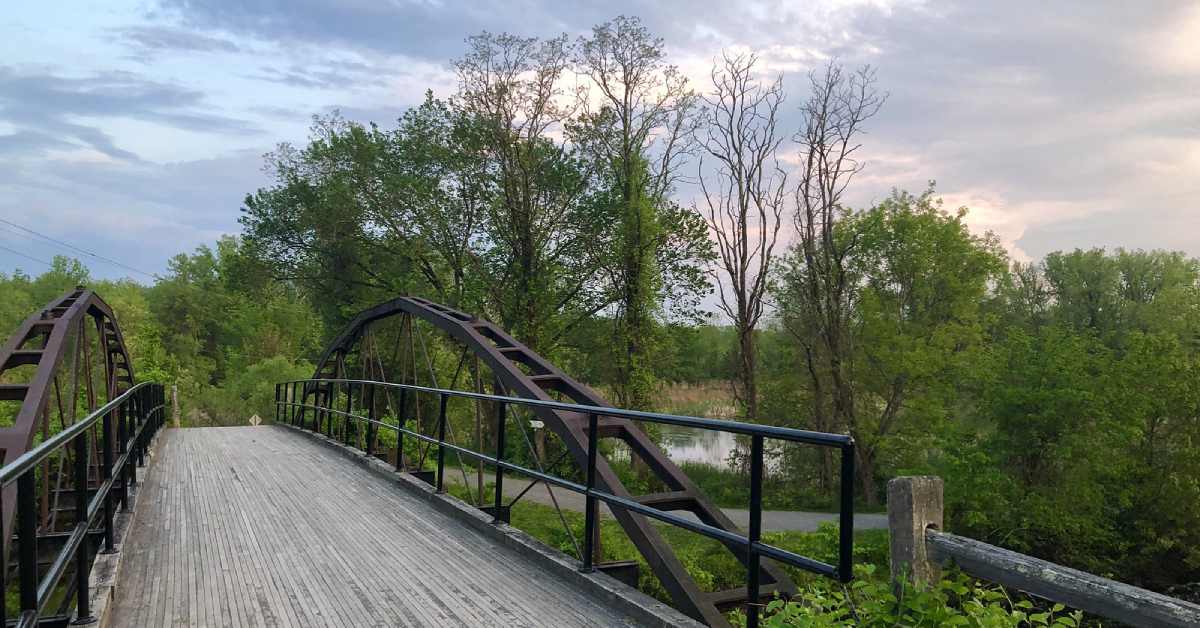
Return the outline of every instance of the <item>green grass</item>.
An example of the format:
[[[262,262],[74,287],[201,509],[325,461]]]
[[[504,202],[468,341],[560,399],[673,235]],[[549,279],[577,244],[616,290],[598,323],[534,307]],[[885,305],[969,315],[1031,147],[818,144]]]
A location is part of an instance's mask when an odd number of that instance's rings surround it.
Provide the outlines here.
[[[729,551],[716,541],[691,532],[664,524],[656,524],[679,558],[703,590],[714,591],[746,586],[746,570]],[[511,519],[513,525],[549,546],[578,559],[578,554],[556,511],[551,507],[523,501],[513,505]],[[601,519],[601,546],[603,560],[637,560],[640,567],[640,590],[668,603],[669,597],[617,522],[610,519]],[[838,541],[837,526],[827,523],[816,532],[782,532],[764,534],[764,541],[790,551],[836,565]],[[883,530],[856,531],[855,562],[882,565],[881,574],[887,571],[887,532]],[[563,516],[570,527],[576,541],[582,545],[584,518],[581,513],[564,511]],[[818,576],[792,568],[786,568],[797,583],[805,583]],[[460,485],[448,485],[449,493],[470,503],[466,488]]]
[[[931,627],[945,625],[1016,627],[1035,625],[1081,626],[1082,614],[993,585],[980,583],[950,568],[941,581],[925,591],[906,588],[900,599],[895,598],[890,579],[887,530],[860,530],[855,532],[854,560],[856,581],[846,588],[836,581],[784,565],[799,590],[791,603],[772,602],[763,626],[851,626],[855,625]],[[664,524],[655,524],[703,591],[717,591],[745,586],[747,571],[728,550],[712,539]],[[512,507],[511,524],[557,550],[578,559],[577,551],[553,507],[521,501]],[[822,524],[816,532],[784,532],[764,534],[764,542],[828,564],[837,564],[838,530],[835,524]],[[615,520],[601,519],[601,544],[604,560],[636,560],[639,565],[639,590],[670,604],[670,598]],[[584,517],[577,512],[562,513],[578,542],[582,543]],[[450,485],[449,492],[468,502],[465,486]],[[744,616],[738,611],[726,614],[735,627],[744,625]],[[1029,621],[1030,615],[1039,611],[1050,619],[1044,624]]]

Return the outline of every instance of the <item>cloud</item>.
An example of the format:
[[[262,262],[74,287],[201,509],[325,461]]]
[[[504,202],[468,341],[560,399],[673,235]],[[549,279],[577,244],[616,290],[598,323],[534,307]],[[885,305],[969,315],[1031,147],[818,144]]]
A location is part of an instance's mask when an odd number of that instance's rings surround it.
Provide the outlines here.
[[[50,235],[149,272],[161,272],[172,255],[215,240],[224,234],[239,232],[237,220],[244,195],[267,184],[259,151],[245,150],[208,159],[162,164],[141,162],[87,161],[64,158],[53,158],[28,161],[21,176],[8,179],[0,176],[0,214]],[[21,250],[44,259],[62,252],[44,243],[29,243]],[[89,258],[82,260],[94,266],[97,276],[124,276],[127,272],[118,267],[110,268]]]
[[[336,3],[313,0],[163,0],[160,5],[165,13],[179,16],[183,23],[194,28],[223,30],[265,41],[309,45],[316,44],[354,50],[370,50],[392,54],[404,54],[443,61],[461,52],[462,38],[486,28],[501,30],[533,29],[540,30],[557,25],[550,3],[524,2],[487,2],[480,4],[457,2],[376,2],[364,0]]]
[[[384,73],[384,69],[379,66],[358,61],[332,60],[325,59],[314,63],[300,64],[293,63],[284,68],[265,66],[250,78],[294,87],[329,90],[336,89],[342,90],[354,88],[364,84]]]
[[[934,12],[927,7],[899,8],[888,13],[865,11],[857,16],[853,30],[879,50],[846,58],[846,62],[877,64],[882,87],[891,97],[863,140],[868,167],[854,195],[859,204],[880,198],[891,186],[920,190],[928,179],[935,179],[949,206],[968,205],[968,221],[978,230],[994,230],[1017,258],[1037,258],[1059,248],[1130,245],[1181,248],[1200,256],[1200,243],[1178,235],[1200,229],[1200,219],[1192,199],[1200,197],[1200,113],[1200,73],[1180,74],[1179,48],[1187,37],[1170,37],[1167,33],[1192,33],[1200,24],[1187,3],[1162,3],[1153,12],[1122,4],[942,2]],[[796,80],[787,85],[796,94]]]
[[[19,150],[37,154],[64,147],[65,142],[91,149],[114,159],[137,161],[138,156],[119,147],[111,136],[97,124],[84,123],[79,120],[129,119],[155,123],[174,128],[207,133],[255,133],[259,130],[247,121],[212,112],[202,92],[167,83],[153,81],[127,71],[108,71],[81,77],[70,77],[0,65],[0,120],[17,128],[15,133],[0,136],[0,152]]]
[[[111,33],[112,38],[130,49],[132,58],[148,64],[165,54],[178,53],[236,53],[243,49],[232,41],[222,37],[204,34],[188,29],[159,24],[131,26],[115,29]]]
[[[161,13],[176,17],[192,28],[223,30],[264,41],[315,44],[404,55],[443,62],[464,52],[463,39],[484,30],[547,37],[564,31],[573,36],[587,34],[592,26],[622,15],[637,15],[676,50],[701,50],[706,57],[730,43],[750,43],[757,47],[776,46],[780,59],[804,49],[818,49],[824,54],[843,54],[860,46],[852,28],[855,16],[864,11],[890,12],[897,6],[922,6],[924,0],[843,0],[799,3],[782,0],[748,0],[743,2],[671,0],[656,2],[613,0],[609,2],[566,4],[552,0],[483,1],[445,0],[382,2],[361,0],[333,3],[322,0],[160,0]],[[803,39],[803,48],[796,47],[797,39]]]
[[[798,105],[807,92],[806,71],[831,59],[876,65],[889,101],[863,137],[866,166],[849,199],[862,206],[883,198],[894,187],[918,191],[934,178],[949,207],[967,205],[973,228],[994,231],[1016,257],[1036,258],[1056,248],[1098,245],[1173,246],[1198,254],[1200,177],[1200,9],[1192,2],[1166,0],[1150,11],[1136,4],[1075,1],[983,3],[966,0],[782,0],[565,3],[537,0],[467,2],[455,0],[159,0],[149,12],[127,15],[130,26],[98,31],[99,37],[122,44],[75,75],[53,69],[0,67],[0,191],[0,213],[39,206],[82,229],[91,219],[117,230],[124,219],[168,249],[170,221],[181,222],[187,247],[203,235],[236,230],[237,203],[260,182],[258,151],[222,155],[232,137],[242,146],[302,141],[309,114],[339,108],[345,118],[389,124],[430,87],[442,97],[454,88],[448,61],[464,53],[464,38],[484,30],[534,36],[585,35],[593,25],[623,14],[640,16],[650,31],[664,38],[670,58],[702,89],[707,87],[709,65],[724,46],[759,50],[764,73],[787,72],[783,128],[799,127]],[[180,147],[212,158],[168,164],[147,163],[129,149],[153,155],[138,139],[175,138],[171,130],[188,130]],[[259,131],[248,119],[266,124],[273,134],[244,137]],[[64,66],[75,60],[43,55]]]

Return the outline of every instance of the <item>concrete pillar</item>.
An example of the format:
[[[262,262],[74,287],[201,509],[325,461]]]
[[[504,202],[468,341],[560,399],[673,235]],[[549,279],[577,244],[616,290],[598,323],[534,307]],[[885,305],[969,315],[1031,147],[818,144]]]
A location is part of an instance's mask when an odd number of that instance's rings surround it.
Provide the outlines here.
[[[925,530],[930,527],[943,530],[943,479],[933,476],[896,477],[888,482],[888,514],[891,574],[894,583],[898,585],[902,577],[917,585],[927,584],[940,578],[940,566],[928,557],[925,540]]]

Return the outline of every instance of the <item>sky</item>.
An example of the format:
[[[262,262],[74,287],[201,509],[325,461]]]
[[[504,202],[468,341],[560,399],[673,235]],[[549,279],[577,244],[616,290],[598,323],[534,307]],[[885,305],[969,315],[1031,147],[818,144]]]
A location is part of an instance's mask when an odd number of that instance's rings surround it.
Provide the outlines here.
[[[894,188],[922,191],[932,179],[948,207],[966,206],[972,229],[994,232],[1016,260],[1035,260],[1052,251],[1085,247],[1163,248],[1200,254],[1200,2],[863,0],[606,2],[402,0],[57,0],[7,3],[0,19],[0,272],[38,273],[55,254],[75,255],[99,278],[131,277],[143,281],[166,270],[169,257],[239,231],[239,209],[245,195],[267,184],[261,156],[281,142],[303,143],[311,116],[339,109],[346,118],[389,125],[428,90],[445,97],[455,90],[450,61],[464,52],[464,38],[484,30],[532,36],[579,35],[619,14],[636,15],[665,40],[669,57],[705,92],[712,59],[724,49],[756,50],[764,73],[784,73],[786,125],[796,128],[809,70],[834,58],[849,66],[872,64],[888,100],[863,137],[866,164],[849,197],[859,207],[881,199]],[[97,255],[85,256],[62,242]]]

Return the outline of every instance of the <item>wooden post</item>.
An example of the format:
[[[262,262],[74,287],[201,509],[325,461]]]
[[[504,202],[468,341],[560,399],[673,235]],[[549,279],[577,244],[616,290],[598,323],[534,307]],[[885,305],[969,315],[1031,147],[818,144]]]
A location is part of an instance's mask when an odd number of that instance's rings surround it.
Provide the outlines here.
[[[887,507],[888,515],[891,573],[894,585],[898,587],[902,578],[906,578],[915,585],[922,585],[936,581],[940,576],[940,567],[929,554],[926,546],[925,533],[927,528],[943,529],[943,479],[933,476],[898,477],[889,481],[887,489],[888,502]]]
[[[180,426],[180,416],[177,391],[177,385],[172,385],[172,414],[174,427],[179,428]]]

